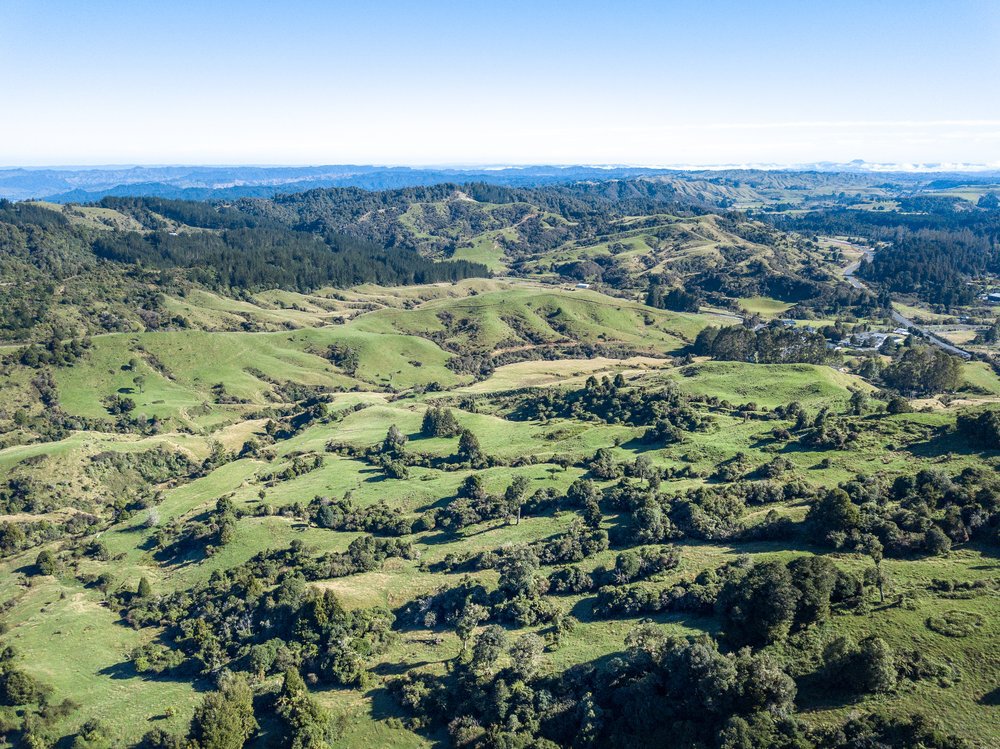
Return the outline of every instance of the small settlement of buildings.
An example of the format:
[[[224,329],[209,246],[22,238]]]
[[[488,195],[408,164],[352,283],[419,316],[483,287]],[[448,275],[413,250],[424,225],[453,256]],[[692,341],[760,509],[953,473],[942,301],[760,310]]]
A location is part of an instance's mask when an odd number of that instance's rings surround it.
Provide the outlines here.
[[[788,318],[782,318],[777,321],[777,323],[786,328],[794,328],[799,327],[803,330],[810,332],[816,332],[815,326],[809,325],[799,325],[799,321]],[[765,322],[759,322],[753,326],[753,330],[757,331],[767,327],[771,323]]]
[[[898,328],[890,332],[869,331],[854,333],[842,340],[837,348],[842,349],[869,350],[879,350],[887,341],[897,345],[910,335],[909,331],[904,328]]]

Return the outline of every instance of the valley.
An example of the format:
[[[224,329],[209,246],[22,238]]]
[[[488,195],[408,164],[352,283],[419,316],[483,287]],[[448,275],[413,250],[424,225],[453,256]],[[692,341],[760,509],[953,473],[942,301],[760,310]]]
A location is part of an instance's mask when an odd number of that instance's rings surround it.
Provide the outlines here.
[[[1,734],[6,746],[208,746],[219,715],[242,711],[246,746],[786,746],[843,749],[858,746],[985,747],[997,743],[998,593],[1000,391],[992,312],[981,298],[929,299],[925,284],[895,291],[878,272],[883,256],[917,276],[916,250],[891,254],[882,233],[841,231],[864,208],[817,195],[784,217],[785,186],[806,177],[747,174],[760,188],[727,186],[727,197],[751,209],[737,212],[706,201],[700,176],[519,187],[475,183],[368,192],[353,187],[204,203],[120,196],[85,205],[27,201],[0,205],[4,314],[0,402]],[[865,182],[859,202],[906,200],[910,181],[897,191],[851,175],[825,175],[813,188],[835,195]],[[992,212],[964,207],[922,216],[990,238]],[[961,267],[948,282],[989,285],[993,269]],[[939,346],[953,317],[979,338]],[[668,717],[651,727],[649,709]]]

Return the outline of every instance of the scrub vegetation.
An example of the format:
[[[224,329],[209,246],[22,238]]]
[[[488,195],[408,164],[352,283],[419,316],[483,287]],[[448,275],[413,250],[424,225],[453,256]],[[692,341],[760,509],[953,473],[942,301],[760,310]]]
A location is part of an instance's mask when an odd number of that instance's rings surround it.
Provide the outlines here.
[[[87,205],[0,202],[0,745],[12,747],[459,747],[952,748],[996,746],[998,734],[1000,493],[1000,383],[990,349],[995,320],[977,317],[966,289],[988,285],[995,259],[993,206],[900,202],[898,210],[860,211],[866,201],[897,199],[890,182],[854,196],[854,177],[823,178],[791,208],[762,187],[737,187],[728,174],[672,180],[636,178],[534,187],[465,184],[371,192],[351,187],[221,203],[115,197]],[[892,304],[979,320],[970,359],[955,357],[917,327],[900,334]],[[876,251],[857,286],[843,276],[859,247]],[[730,210],[741,195],[753,210]]]

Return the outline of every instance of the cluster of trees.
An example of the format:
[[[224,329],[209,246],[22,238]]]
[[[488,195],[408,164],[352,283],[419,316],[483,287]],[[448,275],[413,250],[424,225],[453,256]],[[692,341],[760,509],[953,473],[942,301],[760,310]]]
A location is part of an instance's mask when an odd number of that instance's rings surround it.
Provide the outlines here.
[[[541,643],[528,634],[511,643],[501,628],[485,626],[448,675],[412,674],[395,681],[392,691],[412,716],[412,724],[445,727],[455,746],[691,747],[706,746],[734,749],[739,747],[792,746],[802,749],[845,749],[889,739],[891,746],[913,746],[904,742],[911,737],[930,749],[961,747],[963,743],[938,731],[922,719],[903,721],[855,717],[844,727],[811,732],[794,716],[795,682],[774,657],[745,648],[724,654],[710,637],[670,638],[654,624],[637,626],[626,638],[626,650],[602,662],[582,664],[552,676],[540,676],[537,665]],[[851,663],[869,674],[883,663],[881,640],[865,644]],[[864,688],[885,686],[877,674],[860,682]],[[867,669],[864,656],[875,655]]]
[[[576,562],[605,550],[609,547],[609,539],[608,534],[605,530],[592,527],[581,519],[575,519],[566,532],[544,541],[536,542],[532,546],[537,552],[540,560],[546,564],[562,564]]]
[[[577,562],[605,550],[609,547],[609,537],[607,532],[599,527],[600,515],[594,516],[588,514],[586,520],[579,518],[573,519],[566,531],[526,545],[464,555],[450,554],[438,565],[441,569],[454,571],[460,568],[481,570],[486,569],[494,569],[502,566],[510,554],[525,552],[542,563],[551,565]]]
[[[29,674],[19,668],[15,665],[16,653],[10,646],[2,646],[0,650],[0,705],[9,706],[23,706],[36,702],[49,691],[46,687]]]
[[[51,700],[52,688],[38,680],[16,665],[17,653],[9,646],[1,646],[0,651],[0,733],[10,745],[32,749],[44,749],[53,745],[53,726],[65,720],[80,709],[79,703],[67,698],[58,703]],[[111,738],[105,725],[92,717],[84,722],[72,743],[73,749],[105,749],[111,746]]]
[[[151,539],[155,549],[155,557],[161,560],[177,560],[196,555],[211,556],[231,542],[235,536],[237,521],[241,513],[227,496],[217,500],[215,508],[202,519],[192,519],[182,523],[175,519],[168,523],[157,528]]]
[[[193,227],[216,230],[254,228],[261,226],[275,226],[264,219],[247,213],[226,205],[199,201],[169,199],[150,196],[146,197],[128,197],[106,196],[98,203],[101,207],[121,212],[134,218],[147,229],[154,230],[168,229],[171,221]]]
[[[499,229],[508,229],[496,239],[513,259],[553,248],[569,240],[580,238],[592,239],[606,233],[614,219],[669,210],[676,215],[691,214],[691,207],[678,205],[678,194],[672,186],[653,182],[624,180],[608,182],[553,185],[540,188],[515,188],[481,183],[432,185],[374,192],[357,188],[331,188],[278,196],[271,200],[242,200],[235,204],[239,210],[260,219],[284,225],[345,234],[388,247],[449,255],[474,234]]]
[[[990,450],[1000,449],[1000,413],[988,409],[977,414],[969,413],[960,414],[956,420],[957,431],[966,438],[983,447]]]
[[[65,527],[47,520],[41,520],[33,522],[14,522],[6,520],[0,523],[0,557],[5,557],[13,555],[25,549],[35,547],[45,542],[59,538],[67,532]],[[84,528],[90,524],[89,522],[82,522],[79,527]]]
[[[659,493],[657,482],[623,481],[606,491],[603,500],[606,510],[618,513],[618,525],[612,529],[612,540],[619,544],[639,543],[650,544],[686,537],[713,541],[736,540],[753,537],[789,538],[795,534],[794,525],[785,520],[768,518],[764,524],[748,527],[743,519],[748,505],[759,505],[811,497],[814,491],[810,485],[798,480],[775,481],[767,480],[733,482],[723,486],[702,486],[672,495]],[[595,514],[600,518],[600,510],[595,501]]]
[[[601,421],[605,423],[652,427],[647,433],[649,441],[668,442],[679,441],[682,431],[704,431],[712,423],[711,418],[697,412],[686,397],[672,384],[659,389],[628,386],[622,374],[612,378],[605,376],[599,379],[589,376],[583,388],[575,390],[540,389],[519,397],[517,404],[510,413],[510,419],[547,419],[559,417]]]
[[[20,349],[13,357],[22,365],[33,368],[48,366],[65,367],[71,366],[80,358],[84,356],[92,344],[89,338],[73,338],[64,341],[54,335],[47,342],[31,344]]]
[[[619,359],[625,359],[633,356],[649,354],[648,348],[640,348],[633,345],[618,342],[604,343],[583,342],[548,345],[543,347],[517,348],[496,352],[470,353],[444,340],[444,335],[439,333],[429,336],[440,345],[455,354],[446,362],[446,366],[457,373],[473,375],[478,378],[486,378],[499,366],[525,361],[576,359],[587,359],[601,357]]]
[[[330,344],[324,356],[350,376],[354,376],[360,364],[360,356],[357,348],[341,342]]]
[[[242,673],[222,672],[217,679],[217,688],[206,695],[194,713],[187,737],[170,734],[161,728],[154,728],[145,735],[138,746],[142,749],[184,749],[191,746],[200,749],[239,749],[253,740],[261,727],[257,719],[267,714],[275,717],[270,730],[280,730],[280,737],[289,749],[320,749],[331,746],[344,731],[343,717],[337,719],[310,695],[305,682],[297,669],[289,666],[284,672],[280,688],[276,690],[250,675]]]
[[[486,490],[482,476],[476,472],[466,477],[460,486],[455,499],[451,500],[439,513],[431,509],[420,521],[425,528],[440,527],[458,529],[487,520],[503,518],[510,522],[520,522],[522,512],[530,482],[525,476],[515,476],[502,495],[493,495]]]
[[[393,614],[383,608],[345,610],[331,591],[319,591],[307,585],[307,580],[330,576],[330,558],[311,559],[298,543],[285,550],[260,554],[244,564],[213,574],[210,580],[190,590],[161,595],[121,594],[118,599],[124,607],[124,618],[136,627],[158,625],[167,628],[160,640],[134,651],[132,661],[141,672],[214,673],[225,667],[261,678],[295,667],[324,683],[351,685],[365,681],[367,661],[385,649],[392,639]],[[367,543],[351,543],[357,569],[376,567],[379,553],[370,536]]]
[[[997,318],[989,327],[978,333],[972,343],[978,345],[988,345],[1000,342],[1000,318]]]
[[[795,421],[790,430],[780,427],[772,431],[772,435],[777,441],[787,440],[794,435],[800,444],[810,449],[823,450],[844,450],[857,440],[862,427],[857,420],[836,415],[827,407],[823,407],[812,417],[808,412],[796,401],[775,410],[783,418]],[[862,414],[867,404],[867,397],[861,390],[853,392],[849,407],[849,415],[857,416]]]
[[[564,495],[551,488],[539,489],[529,496],[530,480],[522,475],[515,475],[501,494],[494,494],[487,491],[481,474],[475,473],[464,478],[455,498],[442,508],[430,508],[414,524],[414,530],[428,530],[436,527],[452,529],[458,529],[488,520],[502,519],[519,525],[522,515],[532,516],[555,512],[561,509],[578,511],[586,527],[593,531],[599,530],[603,516],[599,505],[601,493],[592,480],[582,479],[575,480]],[[556,553],[548,550],[545,555]]]
[[[934,202],[922,197],[907,210],[901,205],[899,211],[860,211],[842,208],[804,213],[775,215],[766,219],[780,228],[810,234],[859,237],[885,245],[875,253],[873,261],[862,266],[859,273],[863,278],[893,292],[916,294],[925,300],[948,308],[969,303],[974,300],[974,290],[966,284],[967,279],[1000,271],[1000,214],[991,210],[955,210],[961,203],[942,201]]]
[[[591,529],[576,519],[566,532],[544,541],[485,552],[465,561],[465,565],[477,569],[495,569],[499,577],[497,589],[490,593],[480,584],[466,578],[456,586],[444,587],[433,594],[419,598],[404,606],[400,613],[400,620],[419,626],[432,627],[447,625],[456,627],[464,640],[481,621],[507,622],[523,626],[547,623],[558,629],[563,614],[556,605],[543,597],[550,587],[550,578],[540,573],[540,566],[578,562],[608,548],[607,534],[603,531]],[[639,576],[654,574],[654,569],[666,569],[677,565],[677,557],[665,552],[647,557],[626,557],[621,560],[621,574]],[[602,570],[594,573],[600,579],[616,573]],[[462,563],[457,559],[448,560],[453,568]],[[469,626],[470,618],[476,620]]]
[[[866,476],[859,476],[837,488],[824,491],[810,509],[806,519],[806,529],[813,541],[829,547],[855,549],[869,554],[878,562],[884,553],[894,556],[945,554],[953,545],[975,540],[994,545],[1000,542],[1000,484],[987,470],[968,467],[953,479],[938,471],[922,469],[914,476],[900,476],[890,486]]]
[[[421,426],[421,434],[426,437],[452,437],[457,436],[462,432],[462,428],[452,411],[445,407],[432,407],[425,411]]]
[[[105,205],[138,218],[145,231],[125,231],[115,226],[96,233],[71,222],[61,212],[29,203],[0,203],[0,325],[6,339],[24,340],[45,324],[56,323],[55,292],[60,288],[59,303],[74,305],[74,312],[90,332],[162,328],[184,322],[163,308],[158,292],[181,290],[180,278],[221,290],[240,291],[270,288],[309,290],[329,285],[342,286],[371,282],[385,285],[455,281],[472,276],[489,276],[486,266],[464,261],[435,262],[407,247],[337,231],[324,224],[299,222],[294,216],[267,216],[257,201],[228,206],[150,198],[107,199]],[[205,230],[171,231],[163,217]],[[106,304],[93,305],[95,297]]]
[[[775,520],[761,528],[748,528],[743,519],[747,506],[799,500],[809,497],[814,491],[811,486],[800,480],[785,480],[781,481],[760,480],[756,481],[742,481],[724,486],[695,488],[673,497],[666,497],[665,514],[669,519],[674,534],[706,540],[719,540],[738,539],[748,534],[759,533],[765,530],[773,534],[779,531],[784,535],[788,530],[787,523]]]
[[[767,326],[756,330],[744,326],[708,327],[699,332],[693,345],[693,352],[698,355],[709,356],[715,359],[756,363],[825,363],[831,356],[825,337],[821,334],[799,327],[787,327],[778,322],[774,322]]]
[[[748,558],[743,557],[718,568],[705,570],[693,579],[659,590],[641,586],[606,586],[599,591],[594,607],[595,615],[603,617],[626,616],[672,611],[719,616],[726,643],[734,647],[750,646],[759,647],[784,641],[791,632],[822,624],[829,619],[832,604],[852,606],[861,602],[865,589],[864,579],[843,571],[825,557],[801,557],[786,564],[779,562],[754,563]]]
[[[873,293],[866,288],[856,288],[844,283],[832,285],[822,285],[817,288],[815,294],[809,298],[799,301],[785,313],[789,318],[802,319],[831,318],[882,318],[891,310],[891,299],[888,289],[880,288],[877,293]]]
[[[79,274],[94,274],[96,262],[84,238],[74,231],[67,219],[59,213],[33,203],[15,203],[0,199],[0,282],[0,330],[4,339],[17,341],[26,339],[44,325],[54,322],[55,292],[61,282]],[[74,297],[73,289],[67,289],[67,297]]]
[[[322,455],[307,456],[303,455],[295,455],[290,463],[280,470],[276,470],[262,477],[264,484],[268,486],[273,486],[279,483],[292,480],[298,477],[322,468],[324,460]]]
[[[531,454],[509,458],[487,454],[483,448],[476,434],[471,429],[461,428],[457,431],[458,439],[455,452],[447,456],[416,452],[407,448],[409,438],[395,425],[391,425],[385,437],[381,442],[366,448],[362,448],[341,442],[331,441],[326,444],[326,451],[366,461],[382,469],[388,478],[405,479],[409,474],[409,467],[418,466],[447,471],[455,471],[502,466],[516,467],[536,464],[543,461],[539,456]],[[564,468],[571,464],[571,460],[556,455],[548,461]],[[454,434],[450,428],[449,433]]]
[[[925,395],[953,391],[962,384],[961,360],[933,346],[904,346],[899,353],[881,373],[882,382],[888,387],[907,395]]]
[[[913,232],[897,232],[890,245],[876,253],[872,262],[862,265],[858,275],[893,292],[914,294],[933,304],[939,304],[948,309],[973,303],[976,291],[965,282],[970,278],[1000,271],[1000,248],[997,243],[1000,230],[999,223],[984,234],[970,228],[957,230],[938,230],[924,229]]]
[[[577,565],[560,567],[548,575],[548,592],[559,594],[579,594],[607,586],[623,585],[652,577],[662,572],[677,568],[680,563],[680,553],[676,548],[647,546],[634,550],[626,550],[617,554],[614,566],[609,569],[599,565],[590,573],[585,572]]]
[[[193,233],[158,232],[148,235],[136,233],[104,233],[94,241],[93,251],[99,258],[151,268],[184,270],[192,280],[213,288],[254,290],[278,288],[308,291],[327,285],[349,286],[368,282],[389,285],[456,281],[466,277],[489,275],[485,266],[464,261],[433,262],[409,251],[389,252],[363,241],[344,236],[322,237],[289,229],[257,227],[225,230],[217,234],[203,232]]]
[[[701,300],[697,293],[693,293],[678,287],[671,287],[667,289],[657,281],[651,281],[646,296],[645,303],[655,308],[681,312],[698,312]]]
[[[360,531],[377,535],[399,536],[412,533],[412,522],[405,517],[400,507],[390,507],[384,500],[368,506],[362,507],[357,506],[348,498],[337,500],[317,496],[310,503],[304,513],[310,521],[319,527],[333,530],[353,532]],[[297,514],[294,507],[290,509],[293,514]]]
[[[496,569],[499,578],[497,588],[490,592],[481,584],[465,576],[457,585],[444,587],[429,595],[419,597],[404,606],[399,613],[399,621],[426,628],[453,627],[462,641],[464,650],[478,626],[486,622],[506,622],[520,626],[529,626],[554,622],[563,615],[559,608],[542,596],[547,590],[547,579],[539,574],[540,560],[534,548],[522,546],[488,553],[488,559],[481,559],[480,563]]]

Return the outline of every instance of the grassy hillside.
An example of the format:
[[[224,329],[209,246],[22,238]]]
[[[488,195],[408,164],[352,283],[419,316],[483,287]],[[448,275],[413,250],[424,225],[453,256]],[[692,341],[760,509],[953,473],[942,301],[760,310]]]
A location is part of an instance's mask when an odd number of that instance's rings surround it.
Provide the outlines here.
[[[707,201],[748,203],[798,192],[776,175],[744,185],[721,173],[677,184],[597,183],[545,191],[454,185],[380,193],[327,191],[219,206],[125,199],[94,206],[36,206],[58,268],[42,317],[20,316],[0,356],[0,645],[0,720],[0,746],[210,746],[209,707],[255,715],[247,747],[795,746],[804,749],[914,746],[983,749],[997,745],[999,481],[998,377],[987,361],[955,362],[918,342],[869,348],[850,338],[893,326],[869,294],[844,289],[834,271],[847,263],[835,244],[783,233],[743,217],[701,211]],[[148,252],[160,234],[222,237],[250,226],[310,247],[348,235],[399,252],[483,262],[497,275],[398,285],[328,283],[226,286],[213,277],[225,264],[154,269],[86,255],[98,238],[136,232]],[[44,287],[30,232],[6,206],[17,257]],[[696,290],[677,312],[643,303],[648,285]],[[817,174],[809,200],[836,187]]]
[[[5,563],[6,635],[24,671],[51,687],[55,702],[69,696],[81,707],[44,729],[52,736],[72,734],[86,717],[98,717],[117,740],[136,741],[153,726],[182,732],[211,681],[208,676],[152,677],[137,673],[129,654],[163,635],[155,626],[133,629],[118,623],[112,598],[146,578],[156,594],[186,590],[260,553],[299,541],[316,554],[346,551],[359,532],[330,530],[302,520],[302,508],[316,496],[346,497],[360,509],[385,502],[409,524],[450,504],[468,475],[479,474],[486,492],[499,496],[516,476],[527,480],[526,496],[541,490],[561,494],[575,479],[592,476],[585,465],[598,448],[611,447],[613,459],[627,465],[640,455],[671,478],[659,487],[673,493],[718,484],[713,472],[735,460],[751,469],[781,455],[787,462],[784,477],[827,487],[857,474],[893,477],[936,465],[951,475],[982,460],[978,453],[950,450],[945,464],[932,446],[950,416],[861,416],[865,426],[850,450],[780,447],[771,441],[772,420],[747,420],[729,407],[702,406],[713,425],[673,445],[649,447],[642,442],[643,427],[557,417],[512,422],[510,400],[526,386],[574,390],[592,375],[622,373],[629,388],[674,386],[687,397],[772,409],[796,401],[814,413],[822,406],[843,414],[853,389],[870,390],[866,382],[826,366],[697,361],[683,366],[658,356],[679,352],[712,317],[662,312],[588,291],[472,282],[456,289],[360,290],[348,300],[368,300],[376,308],[334,325],[306,307],[297,330],[254,333],[191,331],[102,335],[74,365],[52,369],[60,406],[67,414],[101,420],[107,416],[105,397],[122,393],[136,402],[135,412],[161,420],[156,437],[84,428],[57,442],[9,447],[0,453],[6,476],[22,475],[43,466],[58,506],[37,517],[64,518],[67,511],[95,516],[104,557],[71,557],[82,542],[70,534],[42,544],[65,560],[53,576],[33,570],[38,547],[11,555]],[[928,591],[932,579],[990,580],[984,549],[972,546],[939,558],[886,560],[894,596],[903,595],[911,606],[836,616],[817,636],[878,634],[900,651],[915,645],[952,663],[962,679],[945,688],[921,680],[913,687],[847,704],[828,700],[803,680],[797,702],[800,716],[815,727],[841,721],[854,706],[933,711],[947,728],[985,747],[992,730],[988,664],[1000,659],[991,622],[966,639],[950,639],[925,628],[924,620],[954,609],[990,616],[991,596],[955,602]],[[384,606],[397,611],[415,598],[456,583],[464,572],[440,568],[449,558],[523,544],[543,543],[568,531],[577,513],[561,510],[528,515],[517,525],[493,518],[456,530],[413,530],[413,559],[388,559],[375,570],[310,583],[332,593],[348,608]],[[314,699],[342,720],[343,743],[426,746],[436,734],[409,730],[393,716],[407,716],[383,686],[404,670],[437,672],[461,650],[453,630],[405,626],[387,649],[368,661],[371,679],[361,690],[316,686]],[[452,470],[414,465],[405,481],[389,479],[359,455],[329,453],[328,443],[360,451],[379,444],[393,424],[408,438],[407,451],[434,460],[450,460],[459,440],[420,435],[427,402],[449,403],[463,428],[470,429],[497,467]],[[581,622],[542,657],[549,673],[616,653],[636,620],[596,616],[592,593],[550,599]],[[215,444],[226,454],[193,480],[183,472],[166,477],[145,509],[111,512],[104,498],[128,490],[129,468],[95,469],[97,458],[110,452],[183,454],[191,467],[211,456]],[[570,342],[617,343],[657,357],[521,362],[501,366],[483,380],[447,368],[449,358],[467,352],[553,346]],[[661,590],[742,554],[761,561],[826,551],[796,543],[680,539],[681,566],[642,584]],[[184,528],[212,514],[219,497],[226,497],[238,515],[231,539],[209,555],[195,547],[180,558],[163,557],[155,540],[161,528]],[[294,412],[289,383],[327,393],[324,418],[274,442],[265,452],[237,459],[244,441],[266,439],[266,423]],[[656,627],[677,635],[721,632],[714,617],[655,614]],[[579,563],[584,572],[615,563],[615,554],[632,544],[621,539]],[[801,524],[809,504],[796,499],[771,504],[767,509]],[[333,344],[348,346],[359,356],[351,374],[323,354]],[[276,480],[296,459],[319,458],[318,468]],[[865,568],[863,555],[839,552],[836,563],[847,570]],[[495,570],[471,570],[472,579],[495,587]],[[749,527],[764,520],[764,511],[747,507],[742,522]],[[614,533],[626,516],[610,512],[601,525]],[[268,311],[257,302],[242,307],[261,317]],[[87,654],[65,669],[67,657],[83,648]],[[210,298],[188,299],[213,311]]]

